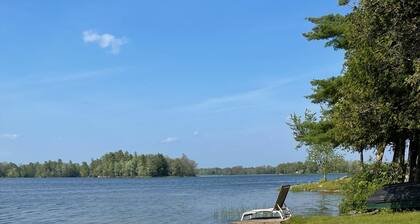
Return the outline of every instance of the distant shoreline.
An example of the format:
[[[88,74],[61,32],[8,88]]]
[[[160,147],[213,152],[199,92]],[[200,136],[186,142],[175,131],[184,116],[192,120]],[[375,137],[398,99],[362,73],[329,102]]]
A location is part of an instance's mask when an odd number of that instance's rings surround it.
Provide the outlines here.
[[[204,177],[221,176],[265,176],[292,176],[309,175],[323,175],[319,173],[288,173],[286,174],[240,174],[222,175],[197,175],[197,177]],[[329,173],[326,175],[339,175],[341,174],[346,175],[349,173],[338,172],[336,173]]]
[[[180,158],[171,158],[162,154],[145,154],[131,153],[120,150],[115,152],[110,152],[105,154],[99,158],[93,159],[89,162],[74,163],[73,161],[65,162],[60,159],[53,161],[51,160],[43,162],[32,162],[24,164],[17,164],[9,162],[0,162],[0,177],[93,177],[103,178],[122,177],[135,178],[156,177],[177,176],[181,177],[188,176],[209,176],[218,175],[222,176],[237,175],[285,175],[308,174],[316,174],[322,172],[318,164],[309,161],[301,162],[293,162],[281,163],[276,166],[266,165],[251,167],[235,166],[222,168],[218,167],[202,168],[197,168],[197,163],[183,154]],[[335,169],[330,171],[333,173],[350,173],[359,167],[359,162],[340,160],[336,165]]]
[[[66,178],[71,179],[77,178],[88,179],[145,179],[166,178],[190,178],[211,177],[225,177],[246,176],[303,176],[308,175],[306,176],[317,175],[322,176],[322,174],[316,173],[308,173],[302,174],[299,173],[295,174],[243,174],[221,175],[207,175],[185,176],[155,176],[157,177],[147,176],[141,177],[139,176],[135,177],[113,176],[115,177],[109,176],[103,176],[97,177],[93,176],[79,177],[56,177],[52,176],[42,177],[0,177],[0,181],[2,179],[62,179]],[[347,175],[347,173],[330,173],[327,175]]]

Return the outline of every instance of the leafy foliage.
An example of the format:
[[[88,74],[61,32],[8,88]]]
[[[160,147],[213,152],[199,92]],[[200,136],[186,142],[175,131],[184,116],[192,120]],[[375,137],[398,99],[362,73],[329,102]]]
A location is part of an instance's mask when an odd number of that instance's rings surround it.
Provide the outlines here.
[[[295,139],[298,143],[297,148],[301,148],[303,146],[307,146],[325,144],[329,144],[336,145],[334,137],[333,128],[333,124],[330,120],[323,117],[320,119],[317,118],[316,113],[313,113],[306,109],[303,119],[300,115],[292,114],[290,118],[291,122],[289,124],[292,130]]]
[[[170,175],[175,176],[195,176],[196,173],[196,169],[197,165],[195,161],[191,160],[184,154],[183,154],[181,158],[177,158],[173,160],[170,160],[170,164],[169,162],[170,168]]]
[[[367,208],[367,201],[368,197],[383,186],[387,184],[397,183],[398,179],[402,172],[401,168],[393,164],[387,164],[375,163],[373,164],[365,165],[364,169],[361,170],[353,175],[350,182],[344,186],[344,198],[340,206],[340,213],[348,213],[353,211],[360,212],[365,212]]]
[[[347,6],[354,3],[349,13],[344,15],[333,14],[307,19],[314,24],[313,30],[303,35],[309,40],[325,40],[327,46],[346,51],[342,74],[328,79],[312,81],[313,93],[307,97],[314,103],[321,106],[320,116],[306,110],[303,118],[293,113],[290,124],[295,139],[299,142],[298,147],[304,146],[310,149],[322,145],[331,145],[335,148],[361,152],[376,149],[377,164],[365,166],[361,172],[355,174],[347,188],[341,208],[342,212],[366,210],[366,198],[377,189],[385,184],[405,181],[407,175],[408,181],[420,183],[420,44],[420,1],[414,0],[361,0],[357,1],[339,0],[339,5]],[[392,164],[381,165],[384,150],[387,146],[393,150]],[[408,163],[404,160],[408,148]],[[317,154],[320,150],[314,150]]]
[[[336,151],[331,145],[325,144],[312,144],[308,149],[308,160],[313,162],[317,164],[321,171],[323,175],[323,180],[325,181],[327,180],[326,175],[327,173],[332,171],[340,160],[343,160],[343,158],[340,154],[336,153]]]
[[[306,19],[316,25],[311,32],[305,33],[304,36],[309,40],[319,40],[324,39],[329,40],[326,42],[326,46],[331,46],[337,49],[342,49],[347,47],[347,40],[344,36],[346,32],[346,25],[345,21],[346,17],[342,15],[338,14],[331,14],[317,18],[311,17]]]
[[[303,118],[295,114],[291,116],[291,127],[295,138],[299,143],[298,147],[319,144],[331,144],[335,147],[342,149],[359,152],[375,149],[378,154],[378,161],[382,160],[383,149],[390,146],[394,153],[393,162],[398,163],[401,169],[408,172],[410,181],[420,182],[420,145],[420,81],[419,77],[420,63],[420,13],[420,1],[408,0],[401,1],[391,0],[362,0],[351,2],[355,4],[347,15],[330,14],[316,18],[308,18],[314,25],[313,29],[303,35],[309,40],[324,40],[328,46],[345,51],[345,60],[341,75],[323,80],[312,80],[313,93],[307,97],[314,103],[320,104],[321,108],[320,116],[306,110]],[[406,142],[410,141],[409,156],[409,170],[405,166]],[[339,5],[350,5],[348,0],[340,0]],[[404,175],[398,179],[404,181]]]

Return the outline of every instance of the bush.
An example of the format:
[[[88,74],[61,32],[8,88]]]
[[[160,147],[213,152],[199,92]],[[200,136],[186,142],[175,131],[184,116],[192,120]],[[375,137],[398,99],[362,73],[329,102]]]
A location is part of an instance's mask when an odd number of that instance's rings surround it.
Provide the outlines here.
[[[361,170],[353,174],[350,182],[345,185],[343,194],[344,196],[343,200],[340,205],[340,213],[361,212],[366,212],[367,208],[367,201],[368,197],[383,186],[389,184],[398,183],[402,174],[402,170],[397,166],[393,164],[385,164],[376,163],[372,164],[366,165]]]

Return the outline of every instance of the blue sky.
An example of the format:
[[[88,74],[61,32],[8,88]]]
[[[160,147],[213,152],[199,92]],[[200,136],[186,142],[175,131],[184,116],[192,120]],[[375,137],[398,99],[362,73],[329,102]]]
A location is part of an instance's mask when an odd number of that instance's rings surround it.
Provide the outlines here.
[[[340,74],[344,53],[325,48],[323,42],[307,42],[302,35],[313,26],[304,18],[345,11],[349,8],[337,7],[337,0],[319,1],[285,1],[269,0],[257,1],[191,0],[184,1],[51,1],[1,1],[0,6],[0,35],[2,46],[0,56],[0,160],[20,163],[61,158],[65,160],[88,161],[110,151],[121,149],[143,153],[163,153],[170,156],[178,156],[184,153],[198,162],[200,167],[242,165],[247,166],[304,160],[305,153],[294,149],[296,144],[286,123],[289,114],[309,108],[316,109],[303,97],[311,92],[309,80]]]

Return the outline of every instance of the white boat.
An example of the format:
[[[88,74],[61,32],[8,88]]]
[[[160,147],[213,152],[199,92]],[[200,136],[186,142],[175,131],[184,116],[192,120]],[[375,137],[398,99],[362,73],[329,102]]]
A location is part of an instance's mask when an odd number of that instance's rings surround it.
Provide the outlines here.
[[[282,186],[277,198],[277,199],[273,208],[259,209],[248,211],[242,214],[241,221],[251,220],[262,219],[278,219],[281,221],[289,219],[292,215],[292,213],[286,205],[285,202],[290,186],[291,185],[284,185],[286,186]]]

